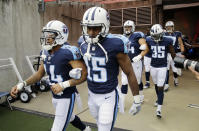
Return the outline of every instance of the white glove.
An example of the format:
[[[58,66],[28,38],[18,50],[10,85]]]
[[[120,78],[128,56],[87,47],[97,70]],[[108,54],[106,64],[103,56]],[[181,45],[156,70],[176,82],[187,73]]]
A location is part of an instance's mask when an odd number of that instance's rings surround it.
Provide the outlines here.
[[[79,93],[75,93],[76,97],[76,101],[78,108],[79,111],[82,111],[83,107],[82,106],[82,101]]]
[[[76,68],[72,69],[69,73],[69,76],[72,78],[76,79],[80,79],[81,78],[81,74],[82,68]]]
[[[135,63],[141,60],[142,56],[140,55],[138,55],[132,59],[134,63]]]
[[[141,106],[140,97],[141,96],[138,95],[134,96],[134,100],[133,104],[130,109],[129,112],[131,115],[135,115],[141,110]]]

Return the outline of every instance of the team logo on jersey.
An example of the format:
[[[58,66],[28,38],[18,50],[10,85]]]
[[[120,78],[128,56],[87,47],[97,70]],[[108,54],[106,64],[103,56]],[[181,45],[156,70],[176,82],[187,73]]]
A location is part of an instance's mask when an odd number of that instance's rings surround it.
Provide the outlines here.
[[[80,60],[81,56],[80,52],[76,51],[75,50],[75,54],[78,60],[79,58]]]
[[[95,51],[95,47],[93,45],[92,50],[93,51]]]

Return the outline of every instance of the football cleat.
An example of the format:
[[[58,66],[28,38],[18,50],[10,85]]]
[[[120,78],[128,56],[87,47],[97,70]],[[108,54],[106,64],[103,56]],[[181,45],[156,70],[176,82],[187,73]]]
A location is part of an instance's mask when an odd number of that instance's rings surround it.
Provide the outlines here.
[[[147,82],[143,88],[146,89],[150,87],[150,83]]]
[[[169,85],[167,84],[165,84],[164,88],[164,92],[167,92],[169,89]]]
[[[174,78],[174,86],[178,86],[179,82],[178,84],[178,78]]]
[[[162,118],[161,111],[159,110],[157,110],[156,113],[157,118],[161,119]]]

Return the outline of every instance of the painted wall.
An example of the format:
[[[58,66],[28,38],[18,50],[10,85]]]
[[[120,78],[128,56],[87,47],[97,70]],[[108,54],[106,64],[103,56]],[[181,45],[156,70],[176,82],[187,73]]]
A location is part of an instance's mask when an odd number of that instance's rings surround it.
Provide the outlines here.
[[[0,59],[12,57],[16,63],[16,64],[23,79],[26,79],[31,73],[30,69],[27,65],[27,61],[25,60],[25,56],[28,55],[34,55],[39,53],[40,47],[39,39],[40,35],[40,16],[38,12],[38,9],[37,0],[0,0]],[[0,68],[0,81],[1,85],[0,87],[0,91],[5,90],[9,90],[18,81],[14,72],[11,67],[3,67],[5,68]],[[0,66],[4,64],[9,64],[9,62],[7,61],[0,61]]]

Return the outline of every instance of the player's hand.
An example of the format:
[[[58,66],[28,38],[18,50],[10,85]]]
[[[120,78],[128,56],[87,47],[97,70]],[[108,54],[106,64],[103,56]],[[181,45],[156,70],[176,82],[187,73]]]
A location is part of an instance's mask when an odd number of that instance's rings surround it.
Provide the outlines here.
[[[82,68],[76,68],[72,69],[69,73],[69,76],[72,78],[76,79],[80,79],[81,78],[81,74]]]
[[[142,57],[143,56],[139,55],[137,56],[132,59],[134,63],[135,63],[141,60]]]
[[[131,115],[136,115],[141,109],[141,102],[140,95],[134,95],[136,96],[132,96],[134,97],[134,101],[133,104],[130,109],[129,112]]]
[[[130,109],[129,112],[131,115],[136,115],[141,109],[141,103],[137,103],[133,102],[133,104]]]
[[[58,84],[53,84],[51,87],[52,90],[54,94],[57,94],[63,91],[64,89],[57,83]]]
[[[10,94],[13,98],[16,98],[19,91],[18,92],[17,86],[15,86],[11,89]]]

